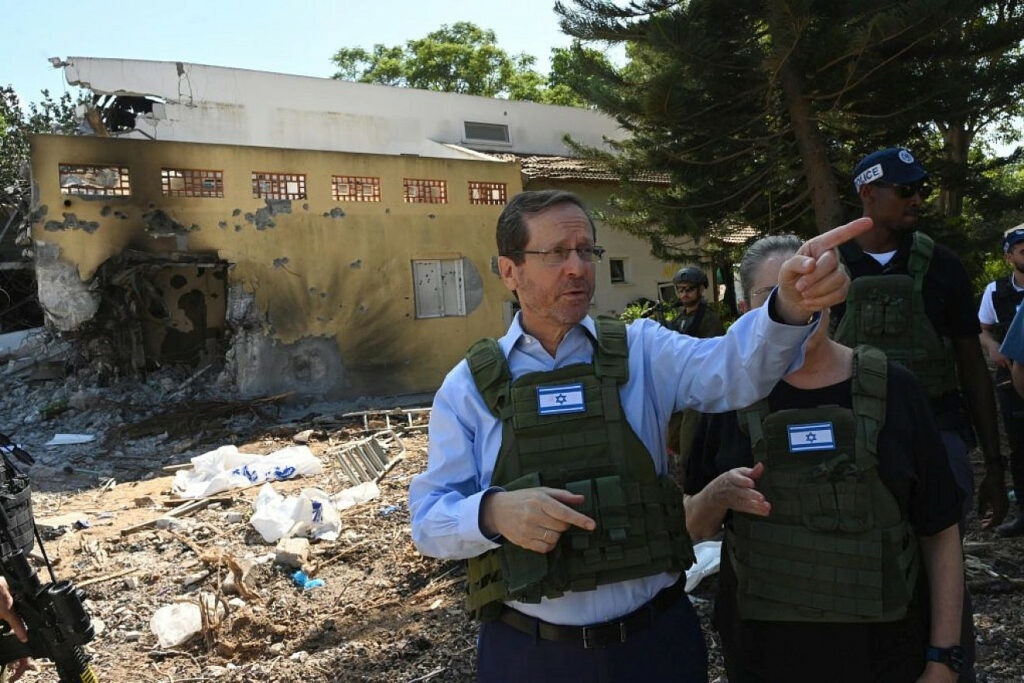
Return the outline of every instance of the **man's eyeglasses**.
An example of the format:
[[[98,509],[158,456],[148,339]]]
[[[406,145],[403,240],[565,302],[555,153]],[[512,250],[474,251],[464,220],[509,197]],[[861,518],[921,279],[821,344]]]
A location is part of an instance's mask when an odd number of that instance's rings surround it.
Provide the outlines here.
[[[606,250],[602,247],[596,246],[587,246],[589,247],[567,248],[559,247],[549,250],[522,250],[511,252],[511,254],[531,254],[540,255],[543,263],[550,265],[559,265],[567,261],[571,254],[575,252],[583,262],[595,263],[601,261],[602,257]]]
[[[874,185],[879,187],[890,188],[901,198],[908,199],[912,197],[916,194],[920,196],[922,200],[926,200],[932,193],[932,188],[926,184],[920,183],[903,184],[901,183],[893,183],[875,182]]]

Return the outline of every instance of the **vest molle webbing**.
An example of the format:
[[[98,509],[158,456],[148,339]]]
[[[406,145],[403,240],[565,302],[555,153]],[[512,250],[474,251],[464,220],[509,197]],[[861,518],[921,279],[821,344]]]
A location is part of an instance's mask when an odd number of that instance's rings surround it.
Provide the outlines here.
[[[997,321],[992,327],[992,333],[997,342],[1002,342],[1015,315],[1018,307],[1024,299],[1024,290],[1018,291],[1011,282],[1012,274],[996,280],[996,285],[991,295],[993,306],[995,310]]]
[[[895,499],[877,474],[877,436],[885,421],[886,357],[879,350],[862,346],[855,350],[851,410],[834,405],[805,410],[784,410],[769,414],[765,400],[738,413],[741,430],[749,436],[755,461],[766,463],[758,488],[773,507],[769,518],[734,512],[726,533],[726,543],[738,581],[737,602],[741,618],[768,621],[853,622],[895,621],[905,615],[919,568],[918,544]]]
[[[908,274],[890,274],[859,277],[851,283],[844,317],[839,323],[834,336],[837,341],[849,347],[865,344],[882,349],[890,360],[903,364],[918,378],[930,398],[934,399],[956,391],[957,383],[951,339],[939,336],[926,315],[922,293],[924,277],[930,265],[934,244],[929,236],[915,231],[908,261]]]
[[[470,348],[466,358],[478,389],[492,413],[502,420],[502,442],[491,483],[508,491],[538,486],[564,488],[583,495],[586,501],[578,509],[598,523],[593,533],[571,526],[549,554],[536,553],[507,542],[502,547],[468,560],[468,607],[479,618],[494,618],[505,601],[539,602],[542,597],[554,598],[565,592],[591,590],[600,585],[671,571],[683,571],[694,562],[692,546],[686,531],[682,493],[669,477],[657,475],[651,456],[623,416],[618,387],[628,379],[628,352],[625,327],[620,321],[600,319],[593,364],[576,364],[552,371],[526,374],[513,382],[503,355],[494,339],[483,339]]]

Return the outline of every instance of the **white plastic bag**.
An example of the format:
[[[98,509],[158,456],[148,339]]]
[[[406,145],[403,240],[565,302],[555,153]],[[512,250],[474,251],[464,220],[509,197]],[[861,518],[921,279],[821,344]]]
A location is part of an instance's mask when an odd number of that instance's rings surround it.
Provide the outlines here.
[[[193,469],[176,472],[172,490],[182,498],[204,498],[228,489],[245,488],[264,482],[289,479],[299,476],[310,476],[322,473],[323,465],[306,445],[289,446],[267,455],[241,453],[234,445],[228,445],[192,458]]]
[[[686,572],[686,583],[685,588],[686,592],[690,592],[705,578],[718,572],[720,567],[721,547],[721,541],[707,541],[694,544],[695,563]]]
[[[337,510],[328,495],[322,490],[315,488],[303,488],[299,495],[285,497],[276,492],[271,484],[267,483],[261,489],[254,504],[255,511],[250,521],[266,542],[273,543],[281,538],[302,535],[308,535],[314,538],[331,541],[336,540],[341,528],[341,521]]]
[[[380,490],[376,482],[370,481],[343,490],[330,497],[336,509],[340,511],[359,503],[366,502],[377,498],[380,494]]]

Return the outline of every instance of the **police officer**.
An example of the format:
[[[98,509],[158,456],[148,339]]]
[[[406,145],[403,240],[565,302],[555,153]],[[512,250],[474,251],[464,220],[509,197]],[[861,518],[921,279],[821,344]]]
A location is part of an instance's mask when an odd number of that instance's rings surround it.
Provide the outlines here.
[[[891,360],[902,363],[916,375],[928,395],[957,481],[966,496],[965,517],[974,494],[973,468],[968,456],[971,429],[964,410],[964,398],[983,450],[987,472],[978,490],[978,514],[990,513],[983,523],[986,528],[1001,523],[1008,506],[1003,461],[1000,453],[993,386],[978,340],[980,329],[974,307],[971,282],[958,256],[916,229],[923,201],[930,193],[926,171],[906,148],[887,148],[864,157],[854,169],[853,180],[866,217],[871,217],[874,227],[839,249],[853,282],[846,302],[832,309],[835,340],[850,347],[865,343],[881,348]]]
[[[849,348],[832,341],[820,330],[806,343],[804,366],[779,382],[766,399],[740,411],[705,416],[690,463],[686,504],[687,526],[694,540],[715,535],[726,522],[714,623],[719,632],[730,683],[773,681],[887,682],[956,681],[964,656],[959,644],[963,572],[957,523],[962,501],[922,388],[910,373],[870,347]],[[780,265],[801,245],[795,236],[770,236],[752,244],[741,262],[740,273],[747,310],[761,306],[777,280]]]
[[[982,295],[978,315],[981,331],[979,338],[995,367],[995,379],[996,391],[1010,448],[1011,475],[1018,504],[1020,508],[1015,519],[996,528],[997,533],[1004,536],[1024,536],[1024,401],[1012,387],[1010,372],[1011,360],[1001,353],[999,346],[1003,341],[1016,312],[1024,298],[1024,224],[1007,231],[1002,242],[1003,255],[1011,269],[1011,273],[988,284]]]
[[[673,333],[654,321],[641,319],[628,326],[614,320],[594,320],[587,316],[602,248],[596,246],[594,225],[579,198],[566,192],[524,192],[511,199],[497,222],[499,273],[506,287],[517,295],[521,308],[503,338],[479,341],[445,379],[435,396],[430,423],[427,469],[410,483],[413,542],[424,555],[467,560],[468,605],[483,620],[478,641],[478,675],[482,681],[583,680],[644,681],[707,681],[706,652],[699,624],[678,577],[693,560],[679,491],[667,476],[664,437],[670,413],[688,406],[717,412],[752,403],[789,371],[820,310],[843,299],[848,281],[832,248],[867,228],[868,221],[859,220],[813,239],[783,265],[778,286],[765,307],[733,326],[725,336],[703,340]]]
[[[707,276],[702,269],[692,266],[679,268],[673,277],[673,282],[680,306],[679,312],[668,324],[669,328],[681,333],[700,338],[705,338],[722,335],[724,330],[720,317],[704,300],[703,293],[708,284]]]

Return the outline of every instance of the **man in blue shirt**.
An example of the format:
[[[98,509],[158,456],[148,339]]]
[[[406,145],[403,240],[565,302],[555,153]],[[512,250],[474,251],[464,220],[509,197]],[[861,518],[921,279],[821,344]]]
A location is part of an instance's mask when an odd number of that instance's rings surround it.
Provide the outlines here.
[[[801,366],[802,345],[817,325],[817,311],[844,300],[849,282],[833,248],[869,228],[871,220],[860,219],[809,241],[782,267],[778,286],[765,307],[740,319],[723,338],[699,339],[677,334],[652,321],[640,320],[625,328],[628,377],[618,384],[617,399],[630,434],[641,442],[659,476],[667,472],[665,434],[670,414],[685,407],[713,413],[742,407],[762,398],[781,377]],[[696,615],[681,589],[678,571],[653,571],[645,575],[528,600],[504,599],[497,617],[481,624],[477,667],[481,681],[547,680],[565,675],[581,680],[706,681],[706,652]],[[528,557],[557,559],[588,544],[586,533],[598,528],[598,521],[580,511],[605,504],[564,488],[537,486],[516,489],[492,486],[503,442],[503,424],[479,390],[477,378],[465,359],[449,373],[435,397],[430,423],[428,468],[410,483],[413,540],[422,554],[447,559],[478,559],[494,549],[529,549]],[[512,386],[545,372],[557,377],[595,362],[598,330],[588,312],[594,289],[594,269],[603,251],[595,242],[595,226],[580,199],[568,192],[525,192],[512,199],[498,220],[499,275],[522,306],[506,335],[497,341]],[[515,419],[536,422],[545,412],[538,388],[534,414],[515,412]],[[565,387],[584,418],[593,403],[575,398],[573,384]]]

